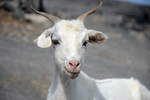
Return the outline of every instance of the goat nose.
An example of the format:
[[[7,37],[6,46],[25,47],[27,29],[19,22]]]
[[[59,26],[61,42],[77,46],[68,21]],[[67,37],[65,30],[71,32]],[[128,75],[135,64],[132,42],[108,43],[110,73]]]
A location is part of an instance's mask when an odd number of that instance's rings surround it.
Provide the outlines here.
[[[76,60],[71,60],[70,62],[69,60],[69,65],[73,67],[75,70],[80,64],[80,62]]]

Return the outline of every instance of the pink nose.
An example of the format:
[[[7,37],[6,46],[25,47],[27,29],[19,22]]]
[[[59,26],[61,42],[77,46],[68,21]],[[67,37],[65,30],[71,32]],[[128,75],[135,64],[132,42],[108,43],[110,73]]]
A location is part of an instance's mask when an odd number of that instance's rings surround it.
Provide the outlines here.
[[[80,65],[80,62],[76,60],[71,60],[70,62],[69,60],[69,65],[75,69]]]

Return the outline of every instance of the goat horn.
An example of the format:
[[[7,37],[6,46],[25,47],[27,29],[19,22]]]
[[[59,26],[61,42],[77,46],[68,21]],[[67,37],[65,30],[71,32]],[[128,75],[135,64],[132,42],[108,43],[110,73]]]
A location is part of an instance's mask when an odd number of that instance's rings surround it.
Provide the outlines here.
[[[39,11],[33,8],[33,0],[32,0],[31,9],[36,13],[48,19],[48,20],[54,24],[60,20],[60,18],[56,16],[52,15],[42,12]]]
[[[81,15],[76,19],[78,19],[84,22],[85,18],[89,15],[90,15],[94,13],[102,7],[103,2],[101,1],[97,7],[97,8],[91,10]]]

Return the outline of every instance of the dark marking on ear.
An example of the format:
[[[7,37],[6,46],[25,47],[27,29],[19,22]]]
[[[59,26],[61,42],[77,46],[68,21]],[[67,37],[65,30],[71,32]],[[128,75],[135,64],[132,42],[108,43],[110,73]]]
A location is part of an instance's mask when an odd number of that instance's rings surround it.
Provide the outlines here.
[[[89,38],[89,42],[93,43],[97,43],[105,40],[105,37],[104,36],[100,34],[95,34],[97,35],[91,36]]]

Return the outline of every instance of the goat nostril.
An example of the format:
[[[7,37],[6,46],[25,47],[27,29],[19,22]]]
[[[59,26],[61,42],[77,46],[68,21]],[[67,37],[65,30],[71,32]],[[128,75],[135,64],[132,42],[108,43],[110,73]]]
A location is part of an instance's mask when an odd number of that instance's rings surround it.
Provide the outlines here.
[[[75,60],[71,60],[69,63],[70,66],[74,67],[78,67],[80,64],[80,62]]]
[[[69,65],[73,66],[74,65],[70,62],[69,61]]]
[[[78,62],[77,65],[78,66],[81,64]]]

